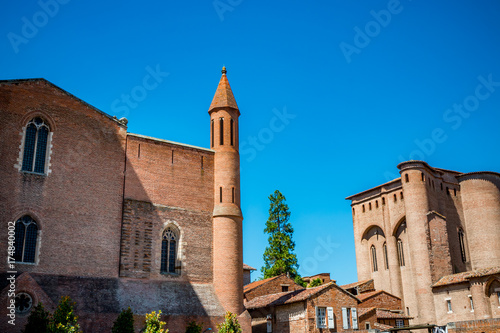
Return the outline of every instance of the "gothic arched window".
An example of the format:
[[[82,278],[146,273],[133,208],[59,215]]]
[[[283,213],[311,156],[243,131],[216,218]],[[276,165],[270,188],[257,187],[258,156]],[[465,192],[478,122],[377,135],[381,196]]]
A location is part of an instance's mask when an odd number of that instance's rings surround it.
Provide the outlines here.
[[[401,239],[399,239],[397,240],[398,256],[400,266],[405,266],[404,252],[403,243]]]
[[[376,249],[374,245],[372,245],[370,250],[371,250],[372,268],[374,272],[378,271],[377,262],[377,260]]]
[[[24,141],[24,145],[22,165],[22,171],[25,171],[45,174],[45,170],[48,142],[50,129],[46,123],[41,118],[37,117],[29,121],[26,127]]]
[[[161,267],[161,273],[176,273],[176,267],[177,247],[178,237],[176,233],[169,227],[163,232],[162,239]]]
[[[36,255],[36,248],[38,232],[38,227],[35,221],[29,216],[25,215],[16,222],[15,231],[15,252],[14,257],[15,261],[19,262],[34,263]]]

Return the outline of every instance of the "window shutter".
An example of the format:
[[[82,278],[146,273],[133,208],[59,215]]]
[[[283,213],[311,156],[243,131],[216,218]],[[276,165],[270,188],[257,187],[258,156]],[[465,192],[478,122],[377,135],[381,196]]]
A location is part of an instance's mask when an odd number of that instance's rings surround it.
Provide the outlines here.
[[[332,328],[331,329],[335,328],[335,323],[334,316],[333,307],[327,307],[327,312],[328,324],[328,328]]]
[[[322,327],[321,326],[319,315],[318,308],[316,305],[315,309],[316,317],[316,327],[318,328]]]
[[[354,329],[358,329],[357,311],[357,309],[355,308],[351,308],[352,318],[352,328]]]
[[[347,308],[344,308],[343,306],[342,311],[343,325],[343,329],[349,329],[349,319],[347,315]]]

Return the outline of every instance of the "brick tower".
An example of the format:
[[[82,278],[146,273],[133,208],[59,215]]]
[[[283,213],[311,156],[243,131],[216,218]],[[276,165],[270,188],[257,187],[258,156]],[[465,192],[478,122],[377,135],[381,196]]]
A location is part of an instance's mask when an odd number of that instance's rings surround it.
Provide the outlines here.
[[[209,109],[211,136],[211,148],[215,150],[214,173],[214,200],[213,223],[213,271],[215,291],[226,310],[239,315],[243,312],[243,265],[242,242],[242,215],[240,207],[240,176],[238,118],[240,113],[227,78],[225,66],[222,68],[222,75],[217,90]]]

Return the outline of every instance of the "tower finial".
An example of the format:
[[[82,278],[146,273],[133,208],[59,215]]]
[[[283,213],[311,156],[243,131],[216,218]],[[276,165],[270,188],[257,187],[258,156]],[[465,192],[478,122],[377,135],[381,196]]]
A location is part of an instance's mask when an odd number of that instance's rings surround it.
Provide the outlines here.
[[[221,72],[223,73],[221,74],[226,74],[227,72],[226,68],[224,65]]]

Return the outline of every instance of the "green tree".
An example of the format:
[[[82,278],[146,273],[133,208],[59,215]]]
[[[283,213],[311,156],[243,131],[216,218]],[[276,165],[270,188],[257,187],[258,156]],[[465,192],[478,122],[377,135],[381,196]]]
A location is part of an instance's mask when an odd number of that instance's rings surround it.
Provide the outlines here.
[[[134,322],[133,313],[130,307],[127,308],[129,309],[123,309],[117,318],[112,328],[112,333],[134,333]]]
[[[225,321],[217,325],[218,333],[241,333],[242,331],[241,327],[236,317],[236,315],[228,311],[225,315]]]
[[[49,326],[50,322],[50,313],[44,309],[43,303],[39,302],[33,309],[28,317],[28,321],[24,329],[23,333],[48,333]]]
[[[78,317],[74,314],[74,310],[75,302],[72,303],[69,296],[63,296],[60,301],[53,315],[49,328],[49,333],[72,333],[81,332],[80,327],[78,323]]]
[[[311,281],[307,287],[310,288],[322,285],[322,280],[320,278],[316,278]]]
[[[201,333],[203,328],[201,324],[197,324],[195,321],[191,321],[186,328],[186,333]]]
[[[143,332],[146,333],[168,333],[168,329],[164,329],[163,327],[166,323],[160,320],[161,310],[159,310],[157,315],[155,311],[154,311],[150,314],[146,314],[146,326]]]
[[[285,197],[277,190],[269,198],[270,202],[269,215],[264,232],[269,234],[268,240],[269,245],[265,250],[263,257],[264,261],[264,265],[261,269],[264,279],[276,276],[281,274],[286,273],[293,279],[303,285],[303,281],[297,271],[299,266],[296,255],[294,252],[295,244],[292,239],[293,233],[293,227],[289,221],[290,215],[289,208],[285,201]]]

